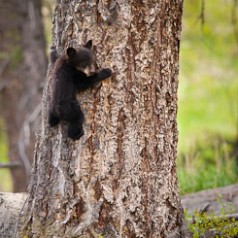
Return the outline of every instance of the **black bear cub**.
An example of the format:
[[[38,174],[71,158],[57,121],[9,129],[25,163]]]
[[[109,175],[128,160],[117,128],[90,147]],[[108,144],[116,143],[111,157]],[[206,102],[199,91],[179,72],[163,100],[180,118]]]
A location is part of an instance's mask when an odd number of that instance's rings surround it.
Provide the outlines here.
[[[49,110],[49,125],[52,127],[56,126],[60,121],[65,121],[68,127],[67,131],[68,137],[74,140],[78,140],[84,133],[83,129],[84,115],[76,98],[77,92],[84,91],[94,86],[99,82],[111,76],[113,72],[108,68],[102,69],[97,72],[95,72],[88,76],[88,75],[83,72],[92,65],[93,61],[92,45],[92,41],[90,40],[83,46],[77,49],[71,47],[67,49],[65,54],[61,56],[57,59],[57,55],[56,50],[52,50],[50,57],[54,64],[53,74],[52,81],[53,79],[52,90],[53,94]]]

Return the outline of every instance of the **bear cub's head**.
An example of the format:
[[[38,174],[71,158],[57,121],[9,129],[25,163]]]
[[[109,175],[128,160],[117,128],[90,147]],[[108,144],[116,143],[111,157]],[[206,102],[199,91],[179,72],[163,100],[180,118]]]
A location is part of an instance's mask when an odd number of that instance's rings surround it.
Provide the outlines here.
[[[92,40],[89,40],[86,44],[76,49],[72,47],[67,48],[66,54],[68,59],[68,62],[74,66],[78,70],[85,72],[89,72],[88,71],[93,62],[93,57],[92,44]]]

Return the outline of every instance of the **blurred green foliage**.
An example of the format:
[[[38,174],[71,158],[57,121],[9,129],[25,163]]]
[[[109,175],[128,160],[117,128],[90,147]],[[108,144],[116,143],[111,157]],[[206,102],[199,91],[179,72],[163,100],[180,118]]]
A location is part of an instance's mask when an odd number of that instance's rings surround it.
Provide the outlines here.
[[[184,0],[183,30],[181,42],[179,90],[178,95],[179,100],[178,107],[179,145],[178,173],[180,188],[182,194],[208,188],[227,185],[238,181],[237,170],[237,162],[233,152],[233,147],[238,135],[238,82],[237,78],[238,72],[238,43],[236,40],[234,32],[238,29],[238,22],[235,26],[232,21],[232,15],[234,12],[234,1],[230,0],[213,0],[205,1],[204,13],[201,9],[201,0]],[[204,24],[202,24],[201,15],[204,15]]]
[[[0,119],[0,163],[4,163],[8,162],[7,151],[7,140],[6,136],[4,132],[4,126],[2,121]],[[11,176],[9,170],[10,169],[4,169],[0,168],[0,191],[11,191],[12,189],[12,185]]]

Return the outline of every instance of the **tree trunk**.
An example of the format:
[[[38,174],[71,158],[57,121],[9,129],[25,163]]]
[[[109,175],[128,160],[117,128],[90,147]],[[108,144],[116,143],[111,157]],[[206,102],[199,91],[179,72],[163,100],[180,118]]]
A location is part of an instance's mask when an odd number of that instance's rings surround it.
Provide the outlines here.
[[[37,142],[28,200],[21,215],[20,224],[20,235],[32,237],[97,237],[101,235],[106,238],[121,237],[157,237],[179,237],[182,218],[181,202],[178,194],[176,168],[176,158],[178,134],[176,121],[179,60],[179,44],[181,28],[182,0],[113,1],[78,1],[58,0],[55,7],[53,33],[53,43],[60,52],[68,46],[77,46],[92,38],[95,45],[97,67],[111,67],[116,74],[112,78],[96,88],[79,95],[79,99],[86,116],[85,135],[78,141],[74,142],[66,137],[64,125],[51,130],[47,124],[47,111],[50,95],[51,66],[49,70],[49,74],[43,100],[43,126],[41,134]]]
[[[0,237],[3,238],[15,238],[16,229],[20,211],[26,199],[26,194],[24,193],[1,193],[0,191]]]
[[[43,86],[45,80],[47,65],[47,61],[45,49],[45,43],[43,31],[43,26],[41,20],[41,1],[37,0],[12,0],[6,1],[0,0],[0,13],[1,17],[0,21],[1,39],[1,54],[0,71],[1,79],[0,83],[1,103],[1,115],[4,119],[8,141],[8,152],[10,161],[15,162],[21,160],[22,167],[11,169],[13,180],[13,189],[15,192],[26,191],[27,185],[27,177],[30,173],[30,168],[32,160],[35,141],[35,135],[40,123],[41,98]]]
[[[213,214],[212,215],[211,219],[214,218],[214,214],[218,216],[224,213],[224,209],[234,214],[221,215],[221,218],[234,217],[237,219],[238,207],[238,185],[232,185],[224,187],[212,189],[201,191],[191,194],[186,195],[181,198],[182,202],[183,208],[187,210],[191,216],[195,211],[200,212],[205,212],[209,218],[209,214]],[[11,237],[15,237],[14,232],[16,229],[19,212],[23,205],[26,199],[27,195],[24,193],[0,193],[0,233],[4,238]],[[190,237],[188,232],[186,238]],[[218,232],[214,228],[213,231]],[[231,210],[232,207],[235,210]]]

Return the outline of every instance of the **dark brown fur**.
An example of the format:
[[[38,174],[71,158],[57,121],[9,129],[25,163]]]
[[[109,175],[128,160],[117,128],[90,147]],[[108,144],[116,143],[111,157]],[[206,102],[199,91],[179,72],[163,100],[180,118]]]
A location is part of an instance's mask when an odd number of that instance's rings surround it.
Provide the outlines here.
[[[52,127],[56,126],[60,121],[65,121],[68,125],[68,137],[74,140],[78,140],[84,133],[83,129],[84,115],[81,109],[79,104],[76,99],[76,95],[78,92],[87,90],[89,88],[95,86],[99,82],[111,76],[112,72],[111,69],[107,68],[103,69],[88,76],[78,68],[83,69],[91,66],[93,62],[92,45],[92,41],[88,41],[85,45],[78,49],[68,48],[66,53],[57,59],[55,56],[57,55],[56,51],[51,51],[51,59],[54,63],[53,78],[53,90],[52,100],[50,104],[49,113],[49,125]]]

